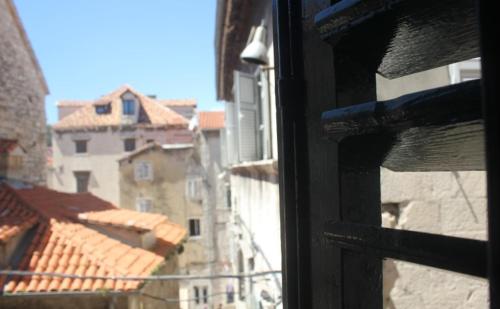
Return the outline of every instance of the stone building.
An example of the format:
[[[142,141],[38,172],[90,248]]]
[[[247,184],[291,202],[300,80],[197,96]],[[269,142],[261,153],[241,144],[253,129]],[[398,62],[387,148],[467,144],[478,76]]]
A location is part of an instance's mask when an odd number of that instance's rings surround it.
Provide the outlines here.
[[[52,188],[66,192],[76,192],[89,191],[102,198],[119,204],[119,175],[118,160],[127,154],[151,142],[166,144],[192,143],[192,135],[188,128],[188,119],[173,110],[182,108],[187,110],[182,112],[188,115],[188,110],[194,110],[196,104],[191,100],[159,100],[151,96],[144,95],[126,85],[119,88],[111,93],[93,101],[60,101],[58,104],[60,120],[53,126],[53,163],[50,175]]]
[[[184,274],[210,275],[230,272],[230,262],[227,232],[230,212],[226,205],[224,191],[217,178],[222,170],[221,164],[223,160],[220,149],[220,134],[224,126],[224,112],[200,112],[195,115],[192,124],[194,135],[193,144],[162,144],[150,143],[125,156],[119,160],[120,172],[120,199],[124,208],[145,212],[164,214],[174,221],[182,223],[189,232],[189,236],[184,246],[184,253],[179,259],[179,272]],[[205,306],[216,307],[220,304],[225,304],[226,280],[201,280],[181,281],[179,294],[181,299],[190,301],[180,301],[181,308],[204,308]],[[215,294],[219,296],[209,296]]]
[[[212,235],[211,246],[211,274],[231,273],[232,265],[231,253],[233,242],[231,231],[231,213],[230,204],[228,201],[228,189],[221,177],[225,177],[224,172],[227,162],[226,154],[223,150],[225,134],[224,121],[224,111],[201,111],[197,113],[195,135],[196,147],[200,156],[200,162],[203,169],[204,181],[206,190],[203,193],[203,208],[207,210],[208,234]],[[231,300],[234,296],[231,291],[234,291],[232,280],[217,279],[211,281],[211,289],[213,296],[210,303],[216,308],[231,308],[232,303]]]
[[[202,193],[203,175],[198,155],[194,149],[193,144],[171,144],[161,145],[154,143],[150,143],[131,153],[119,160],[120,186],[120,197],[123,208],[136,210],[142,212],[163,214],[173,221],[181,223],[188,231],[188,237],[183,247],[183,253],[179,260],[179,274],[209,275],[211,267],[212,238],[209,232],[210,225],[207,220],[209,216],[207,209],[203,207],[203,197]],[[210,292],[210,282],[180,281],[178,297],[183,300],[192,299],[192,301],[181,301],[178,305],[182,308],[195,308],[197,298],[200,304],[205,303],[201,294]],[[199,291],[195,296],[195,289]]]
[[[23,164],[16,172],[16,178],[39,184],[44,184],[46,180],[45,161],[46,146],[45,139],[46,129],[44,104],[48,89],[45,79],[12,0],[0,0],[0,141],[14,141],[24,153],[22,158]],[[7,163],[3,161],[0,165]]]
[[[145,214],[119,208],[88,193],[63,193],[17,181],[7,180],[0,183],[0,268],[32,272],[56,273],[66,275],[111,277],[116,276],[140,276],[174,274],[178,267],[178,253],[187,233],[186,229],[159,214]],[[178,281],[117,280],[110,278],[78,278],[35,275],[29,276],[0,275],[0,308],[66,308],[70,306],[76,308],[178,308],[177,302],[165,302],[164,299],[178,299]]]

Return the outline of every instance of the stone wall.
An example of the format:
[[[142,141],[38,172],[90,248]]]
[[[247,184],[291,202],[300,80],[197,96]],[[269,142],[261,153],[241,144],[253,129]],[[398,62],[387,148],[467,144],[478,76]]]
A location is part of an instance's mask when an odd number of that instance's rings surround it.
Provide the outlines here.
[[[487,225],[486,212],[486,181],[484,172],[422,172],[404,173],[381,169],[381,184],[382,220],[385,227],[484,240],[487,238],[486,229]],[[452,309],[473,308],[488,308],[488,284],[486,280],[481,279],[400,261],[386,260],[384,264],[384,307],[392,309],[423,308],[448,308]],[[377,96],[379,100],[391,99],[407,93],[448,85],[453,80],[448,67],[442,67],[389,81],[377,75]]]
[[[45,96],[48,92],[42,75],[11,0],[0,0],[0,139],[16,139],[26,152],[26,157],[23,164],[21,175],[21,179],[39,184],[44,184],[46,180],[46,141],[45,137],[46,131],[46,125],[44,105]]]
[[[383,169],[381,178],[382,184],[383,225],[387,227],[452,236],[486,240],[486,197],[484,172],[436,172],[414,173],[398,173]],[[388,260],[384,265],[384,292],[385,308],[448,308],[453,309],[478,308],[488,308],[488,284],[486,280],[481,279],[404,262]]]

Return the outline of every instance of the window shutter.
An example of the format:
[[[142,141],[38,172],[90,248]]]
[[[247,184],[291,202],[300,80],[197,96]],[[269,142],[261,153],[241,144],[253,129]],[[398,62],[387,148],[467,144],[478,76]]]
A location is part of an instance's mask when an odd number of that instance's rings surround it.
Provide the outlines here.
[[[260,150],[258,145],[259,137],[258,128],[259,130],[259,113],[258,103],[259,99],[257,93],[257,85],[255,77],[252,75],[236,71],[234,73],[234,93],[236,108],[238,135],[238,142],[239,157],[240,161],[253,161],[258,159]]]
[[[226,102],[225,107],[225,123],[226,131],[225,129],[226,137],[226,147],[227,161],[229,165],[234,164],[238,162],[239,155],[238,154],[238,135],[237,126],[236,105],[231,102]]]

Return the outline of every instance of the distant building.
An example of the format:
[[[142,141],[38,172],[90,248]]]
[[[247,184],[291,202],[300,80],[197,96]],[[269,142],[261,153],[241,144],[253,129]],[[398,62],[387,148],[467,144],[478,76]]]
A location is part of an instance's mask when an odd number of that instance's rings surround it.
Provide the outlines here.
[[[231,209],[228,200],[229,192],[225,182],[221,181],[226,177],[224,173],[227,163],[227,157],[223,148],[225,144],[225,115],[223,111],[200,111],[197,115],[195,127],[195,136],[196,146],[200,155],[206,189],[203,193],[203,208],[207,210],[208,231],[209,235],[213,235],[211,241],[211,272],[215,274],[228,273],[232,272],[232,252],[233,240],[231,230]],[[211,282],[213,296],[211,302],[214,308],[231,308],[234,304],[234,286],[231,280],[218,279]]]
[[[51,185],[55,189],[67,192],[84,192],[88,191],[102,198],[119,204],[119,175],[118,160],[124,156],[149,143],[169,144],[192,143],[192,134],[188,129],[188,119],[173,110],[178,110],[187,116],[194,112],[196,104],[193,100],[158,100],[150,96],[143,95],[126,85],[94,101],[59,101],[58,106],[60,119],[53,127],[53,163],[51,171]]]
[[[9,176],[39,184],[44,184],[46,180],[45,160],[46,146],[45,138],[46,134],[45,121],[45,97],[48,93],[48,87],[12,0],[0,0],[0,144],[4,146],[8,143],[14,143],[16,148],[8,150],[14,156],[18,158],[22,155],[22,165],[12,157],[7,158],[7,150],[3,149],[0,155],[0,177],[5,176],[8,164]]]
[[[184,274],[210,275],[230,272],[228,225],[230,211],[225,202],[225,192],[217,179],[222,170],[221,164],[220,135],[224,128],[224,112],[199,112],[192,121],[192,128],[195,132],[193,144],[163,144],[150,143],[120,158],[120,197],[123,208],[132,209],[143,212],[159,213],[167,216],[173,221],[182,223],[187,230],[189,236],[184,246],[184,253],[179,259],[179,272]],[[214,307],[221,303],[225,304],[226,280],[215,280],[201,279],[180,282],[180,299],[189,299],[180,303],[180,308],[203,308],[207,306]]]
[[[4,181],[0,186],[0,268],[33,272],[42,272],[84,276],[146,276],[156,274],[174,274],[177,270],[178,250],[186,236],[187,230],[158,214],[147,214],[121,209],[88,193],[63,193],[15,181]],[[74,308],[104,307],[117,308],[179,308],[177,303],[167,303],[162,299],[178,299],[178,281],[155,281],[78,278],[33,275],[28,276],[0,275],[0,308],[65,308],[69,305]]]

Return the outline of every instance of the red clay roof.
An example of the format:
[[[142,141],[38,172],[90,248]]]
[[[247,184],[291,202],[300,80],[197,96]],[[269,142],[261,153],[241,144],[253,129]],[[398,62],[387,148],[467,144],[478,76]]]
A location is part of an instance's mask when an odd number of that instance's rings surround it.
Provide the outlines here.
[[[57,102],[57,106],[60,107],[80,107],[93,104],[94,101],[92,100],[61,100]]]
[[[139,113],[139,120],[138,125],[150,127],[175,127],[186,128],[188,125],[188,120],[181,115],[156,100],[151,98],[136,91],[128,85],[124,85],[116,90],[92,102],[92,104],[82,103],[86,101],[63,101],[58,104],[61,106],[82,106],[78,110],[63,118],[52,127],[56,130],[65,130],[89,128],[93,128],[107,126],[120,126],[122,110],[121,97],[124,93],[129,92],[133,94],[137,97],[140,106]],[[95,110],[95,105],[102,105],[104,104],[110,104],[112,111],[108,114],[97,114]]]
[[[94,230],[87,220],[80,220],[78,216],[86,213],[93,217],[99,217],[100,223],[118,226],[125,221],[117,221],[113,212],[123,213],[121,209],[88,193],[80,194],[63,193],[40,187],[32,187],[16,189],[4,184],[0,186],[0,216],[7,210],[6,217],[10,214],[19,214],[20,218],[26,218],[23,222],[6,224],[5,220],[0,220],[0,230],[7,231],[13,226],[17,226],[20,230],[32,229],[33,235],[28,247],[22,256],[19,265],[8,265],[12,269],[37,272],[52,272],[76,275],[119,276],[148,276],[164,262],[164,256],[172,252],[186,236],[186,230],[179,225],[168,221],[165,216],[155,215],[146,216],[149,220],[154,216],[161,222],[152,229],[157,238],[155,248],[148,250],[131,246]],[[72,291],[74,292],[104,290],[121,291],[132,291],[141,287],[142,281],[102,279],[78,279],[44,276],[0,276],[0,292],[8,293]],[[142,223],[141,214],[131,211],[128,215],[135,213],[136,221]],[[102,211],[102,216],[96,215]],[[7,235],[8,231],[1,234]]]
[[[224,128],[224,112],[222,111],[200,111],[198,114],[198,125],[201,130],[217,130],[223,128]]]
[[[157,99],[157,100],[159,103],[168,107],[171,106],[177,106],[196,107],[197,105],[197,101],[194,99]]]

